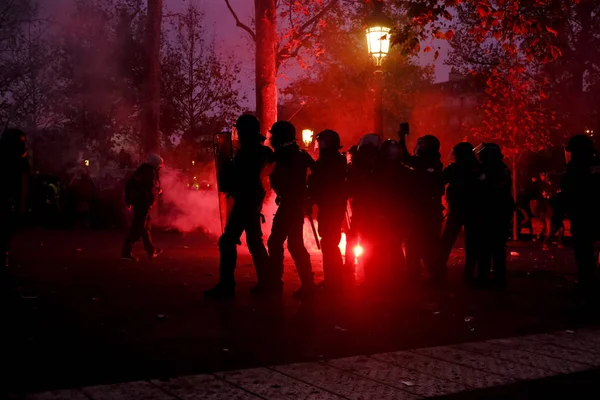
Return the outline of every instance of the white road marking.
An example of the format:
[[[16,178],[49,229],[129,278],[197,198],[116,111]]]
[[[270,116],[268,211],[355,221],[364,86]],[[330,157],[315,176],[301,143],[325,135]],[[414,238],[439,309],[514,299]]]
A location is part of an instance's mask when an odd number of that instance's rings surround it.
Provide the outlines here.
[[[422,397],[432,397],[480,388],[486,388],[600,367],[600,329],[593,328],[486,341],[346,358],[314,363],[303,363],[202,375],[187,376],[165,380],[141,381],[111,385],[95,386],[32,394],[25,398],[32,400],[253,400],[261,399],[286,400],[387,400],[416,399]]]

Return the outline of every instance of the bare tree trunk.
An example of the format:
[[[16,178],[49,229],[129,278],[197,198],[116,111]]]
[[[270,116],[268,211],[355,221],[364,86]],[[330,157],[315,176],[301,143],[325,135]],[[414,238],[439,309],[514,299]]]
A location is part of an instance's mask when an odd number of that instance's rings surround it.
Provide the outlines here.
[[[145,89],[145,106],[143,112],[143,124],[144,150],[148,153],[155,153],[159,152],[160,146],[160,130],[159,126],[160,110],[160,45],[162,10],[162,0],[148,0],[148,13],[146,31],[147,77]]]
[[[517,202],[517,175],[516,171],[517,161],[516,156],[512,156],[512,189],[513,199],[516,206]],[[519,227],[517,217],[517,210],[513,214],[513,239],[514,241],[518,240],[518,231]]]
[[[262,127],[263,133],[268,131],[277,119],[277,87],[276,83],[277,69],[276,65],[277,49],[276,18],[276,0],[255,0],[256,50],[255,70],[256,76],[256,112]]]

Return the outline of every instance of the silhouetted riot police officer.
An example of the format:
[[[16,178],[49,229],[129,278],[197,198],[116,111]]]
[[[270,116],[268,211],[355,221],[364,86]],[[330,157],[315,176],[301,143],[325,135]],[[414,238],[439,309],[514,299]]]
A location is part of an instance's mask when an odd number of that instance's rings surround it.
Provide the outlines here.
[[[381,140],[377,134],[367,134],[361,138],[355,155],[352,160],[352,167],[349,171],[348,178],[349,195],[352,199],[352,228],[359,239],[364,251],[362,262],[364,269],[366,287],[370,289],[378,289],[382,287],[384,273],[389,269],[381,266],[388,261],[388,254],[384,248],[385,230],[390,219],[382,206],[384,191],[383,178],[378,174]]]
[[[325,290],[342,288],[350,281],[351,275],[350,271],[345,271],[341,252],[338,246],[341,239],[341,228],[346,213],[347,201],[346,179],[347,165],[346,157],[339,152],[340,147],[340,139],[338,133],[332,130],[325,130],[317,135],[316,139],[318,144],[319,157],[314,164],[308,183],[309,197],[309,213],[314,203],[318,208],[318,227],[323,257],[324,285]]]
[[[597,281],[597,261],[594,250],[594,244],[600,237],[600,161],[594,149],[592,139],[584,134],[574,136],[570,139],[566,150],[570,153],[570,161],[567,166],[565,174],[561,182],[561,191],[565,207],[570,217],[575,256],[578,269],[578,284],[586,294],[591,294],[592,290],[596,289]]]
[[[25,135],[22,131],[15,129],[8,129],[4,131],[0,140],[0,253],[3,258],[4,265],[8,267],[10,263],[10,244],[16,224],[17,213],[25,213],[28,182],[30,171],[29,163],[27,159],[27,151]]]
[[[443,166],[440,153],[440,142],[435,136],[429,135],[418,138],[414,155],[410,155],[407,149],[404,135],[400,134],[400,142],[403,156],[402,160],[407,170],[407,179],[409,191],[407,195],[408,209],[412,211],[409,216],[409,231],[406,244],[406,259],[409,277],[413,279],[420,279],[420,265],[422,260],[428,271],[431,281],[440,282],[444,280],[446,275],[445,265],[441,264],[439,255],[442,217],[442,205],[441,200],[444,190],[442,175]]]
[[[272,277],[269,288],[264,288],[268,291],[281,288],[283,274],[284,244],[287,239],[287,247],[295,263],[302,286],[294,295],[299,298],[310,296],[314,293],[315,286],[311,263],[309,254],[304,245],[303,230],[307,200],[307,177],[314,161],[306,151],[300,149],[296,141],[296,128],[288,121],[277,121],[271,129],[271,144],[275,151],[275,165],[270,177],[271,186],[277,195],[276,201],[278,208],[273,223],[271,234],[268,240],[270,277]]]
[[[477,231],[478,256],[477,260],[478,274],[477,279],[479,283],[484,286],[488,285],[491,266],[493,265],[495,281],[496,286],[503,288],[506,284],[506,245],[510,230],[510,224],[515,208],[512,192],[512,185],[511,172],[503,161],[503,155],[499,146],[493,143],[486,143],[478,153],[480,161],[479,176]]]
[[[406,194],[410,189],[407,185],[407,168],[401,164],[401,147],[398,141],[389,139],[382,143],[376,170],[376,175],[381,187],[380,207],[385,217],[381,230],[382,250],[387,254],[387,258],[383,263],[383,267],[388,268],[385,279],[392,281],[399,277],[399,272],[406,268],[403,244],[406,240],[407,214],[411,211],[407,210]]]
[[[448,215],[442,238],[441,262],[447,264],[453,246],[462,227],[464,226],[465,238],[465,255],[464,278],[468,283],[472,283],[474,276],[474,270],[476,262],[476,244],[475,229],[476,215],[475,208],[477,204],[477,189],[479,174],[479,163],[475,154],[473,145],[465,142],[456,145],[453,150],[454,162],[444,169],[442,173],[444,184],[447,184],[446,199],[448,206]]]
[[[220,281],[214,288],[205,292],[205,296],[212,298],[220,298],[233,297],[235,286],[234,272],[237,260],[237,245],[241,244],[240,240],[242,233],[246,232],[246,241],[254,263],[258,279],[258,287],[263,286],[267,281],[266,272],[268,260],[268,254],[263,242],[261,225],[263,218],[261,211],[266,192],[263,181],[268,174],[269,165],[273,162],[273,151],[262,144],[266,139],[260,132],[260,124],[257,118],[251,115],[242,115],[236,122],[240,147],[236,153],[228,175],[222,180],[226,182],[224,190],[229,196],[233,197],[234,203],[222,236],[219,241],[220,259]]]

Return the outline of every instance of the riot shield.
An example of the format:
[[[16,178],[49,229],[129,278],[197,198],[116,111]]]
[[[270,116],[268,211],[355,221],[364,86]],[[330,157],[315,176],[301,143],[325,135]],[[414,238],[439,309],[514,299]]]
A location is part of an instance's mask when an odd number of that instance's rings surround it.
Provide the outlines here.
[[[227,195],[231,190],[232,180],[233,160],[237,146],[237,138],[234,132],[221,132],[214,135],[213,143],[214,147],[215,166],[218,191],[218,196],[220,215],[221,226],[223,231],[233,205],[233,199],[228,198]]]

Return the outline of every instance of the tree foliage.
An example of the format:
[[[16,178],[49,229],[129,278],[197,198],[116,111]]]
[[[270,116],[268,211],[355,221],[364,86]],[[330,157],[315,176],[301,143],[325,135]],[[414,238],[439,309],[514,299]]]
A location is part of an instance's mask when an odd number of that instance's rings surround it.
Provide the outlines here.
[[[60,24],[41,17],[37,8],[28,2],[29,6],[12,9],[11,30],[4,24],[0,30],[0,63],[4,67],[0,79],[0,116],[2,124],[23,127],[30,135],[30,139],[39,142],[34,146],[39,154],[54,147],[55,138],[66,147],[78,147],[80,152],[91,153],[105,160],[115,158],[122,147],[135,153],[141,149],[142,129],[141,113],[144,106],[144,89],[146,81],[146,49],[144,42],[146,19],[146,0],[74,0],[70,13],[64,17]],[[214,44],[203,29],[201,11],[192,7],[183,15],[172,16],[171,32],[165,29],[161,39],[161,59],[163,74],[161,94],[162,107],[161,122],[165,139],[207,129],[211,133],[222,128],[238,110],[239,94],[236,88],[238,68],[232,60],[215,52]],[[8,15],[3,6],[22,4],[16,1],[2,0],[0,14]]]
[[[373,91],[374,71],[372,61],[368,55],[362,32],[358,34],[348,34],[329,37],[323,40],[324,52],[322,62],[313,67],[301,78],[293,82],[283,91],[285,96],[285,118],[291,116],[301,107],[293,122],[318,131],[329,128],[337,130],[346,144],[356,142],[360,136],[373,129],[374,109],[374,95]],[[410,120],[415,104],[415,96],[432,82],[432,69],[418,66],[412,58],[393,50],[384,61],[383,70],[384,93],[383,110],[387,137],[395,137],[397,122]]]
[[[166,109],[163,115],[163,127],[168,128],[170,134],[181,134],[188,142],[197,139],[199,135],[213,134],[232,121],[241,111],[240,102],[243,98],[238,88],[240,83],[239,78],[240,67],[231,56],[217,54],[214,40],[209,38],[204,27],[203,13],[191,3],[182,14],[172,15],[170,19],[173,38],[165,43],[163,54],[163,105]]]

